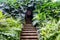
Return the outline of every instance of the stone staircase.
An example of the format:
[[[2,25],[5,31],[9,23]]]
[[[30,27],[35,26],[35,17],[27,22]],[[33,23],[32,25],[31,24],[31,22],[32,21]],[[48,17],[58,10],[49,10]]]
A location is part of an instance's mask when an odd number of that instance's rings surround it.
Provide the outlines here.
[[[21,36],[21,40],[38,40],[38,34],[36,28],[32,26],[34,25],[30,24],[25,24],[22,30]]]

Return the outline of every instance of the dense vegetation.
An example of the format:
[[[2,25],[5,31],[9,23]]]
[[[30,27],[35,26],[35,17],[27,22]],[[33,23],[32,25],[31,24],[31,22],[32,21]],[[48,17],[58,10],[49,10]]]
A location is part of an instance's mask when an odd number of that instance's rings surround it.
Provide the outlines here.
[[[4,16],[1,10],[0,13],[0,40],[19,40],[20,38],[20,34],[22,26],[21,22],[18,21],[20,20],[16,20],[11,17],[9,17],[5,15]]]
[[[60,33],[60,6],[59,2],[48,2],[44,3],[42,5],[38,4],[36,8],[35,12],[39,12],[38,13],[33,19],[38,21],[38,25],[40,28],[40,34],[41,40],[60,40],[60,35],[59,37]]]
[[[23,19],[24,19],[24,14],[26,12],[27,7],[29,7],[29,6],[34,6],[35,7],[35,10],[33,11],[33,14],[34,14],[34,18],[33,18],[33,24],[35,24],[36,25],[36,28],[38,26],[39,27],[39,31],[41,32],[39,34],[40,34],[40,37],[39,40],[41,39],[41,40],[60,40],[60,1],[59,0],[56,1],[56,0],[55,1],[54,0],[8,0],[8,1],[6,1],[4,0],[2,1],[2,0],[0,1],[0,4],[5,4],[2,7],[0,7],[0,9],[4,10],[2,12],[0,11],[0,25],[2,26],[0,27],[0,39],[5,40],[6,39],[6,40],[19,40],[19,35],[21,30],[21,25],[23,23],[24,20]],[[33,4],[35,4],[33,5]],[[35,23],[37,23],[35,24]],[[4,2],[3,1],[4,1]],[[2,2],[3,2],[3,3]],[[36,24],[37,24],[37,25]]]

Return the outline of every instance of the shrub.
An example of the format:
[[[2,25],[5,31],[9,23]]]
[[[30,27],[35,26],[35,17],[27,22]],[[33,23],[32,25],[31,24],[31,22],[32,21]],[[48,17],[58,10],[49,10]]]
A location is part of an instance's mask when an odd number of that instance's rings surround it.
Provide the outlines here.
[[[10,18],[6,18],[5,14],[4,16],[3,14],[0,10],[0,40],[20,40],[20,33],[22,30],[21,31],[22,26],[21,22],[16,20],[11,17]]]

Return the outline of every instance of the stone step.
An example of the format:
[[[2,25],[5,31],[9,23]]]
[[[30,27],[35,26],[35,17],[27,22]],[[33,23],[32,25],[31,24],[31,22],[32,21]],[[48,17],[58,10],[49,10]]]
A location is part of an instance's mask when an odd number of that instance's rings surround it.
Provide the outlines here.
[[[22,29],[36,29],[33,27],[25,27]]]
[[[30,27],[24,27],[24,29],[34,29],[36,28]]]
[[[34,29],[22,29],[25,30],[36,30]]]
[[[31,27],[27,26],[30,28],[34,28],[35,27]],[[25,26],[24,25],[24,27],[25,27]]]
[[[38,36],[21,36],[21,40],[22,38],[25,39],[38,39]]]
[[[32,26],[34,25],[31,24],[25,24],[23,28],[22,27],[21,39],[22,40],[38,40],[38,36],[36,28]]]
[[[23,26],[31,26],[32,27],[34,25],[30,24],[26,24]]]
[[[30,30],[25,29],[22,31],[37,31],[33,29],[34,30],[30,29]]]
[[[20,39],[23,40],[39,40],[37,39]]]
[[[23,33],[20,35],[29,36],[37,36],[37,33]]]
[[[37,31],[22,31],[22,33],[37,33]]]
[[[35,28],[33,27],[22,27],[25,28]]]
[[[22,28],[25,29],[36,29],[34,28]]]

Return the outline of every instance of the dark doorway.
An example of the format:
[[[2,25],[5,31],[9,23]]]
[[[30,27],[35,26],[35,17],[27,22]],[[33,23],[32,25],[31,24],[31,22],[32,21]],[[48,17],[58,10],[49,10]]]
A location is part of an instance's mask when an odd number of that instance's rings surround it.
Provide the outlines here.
[[[29,8],[28,8],[26,13],[25,16],[25,20],[26,24],[31,24],[32,23],[33,13],[31,9]]]

